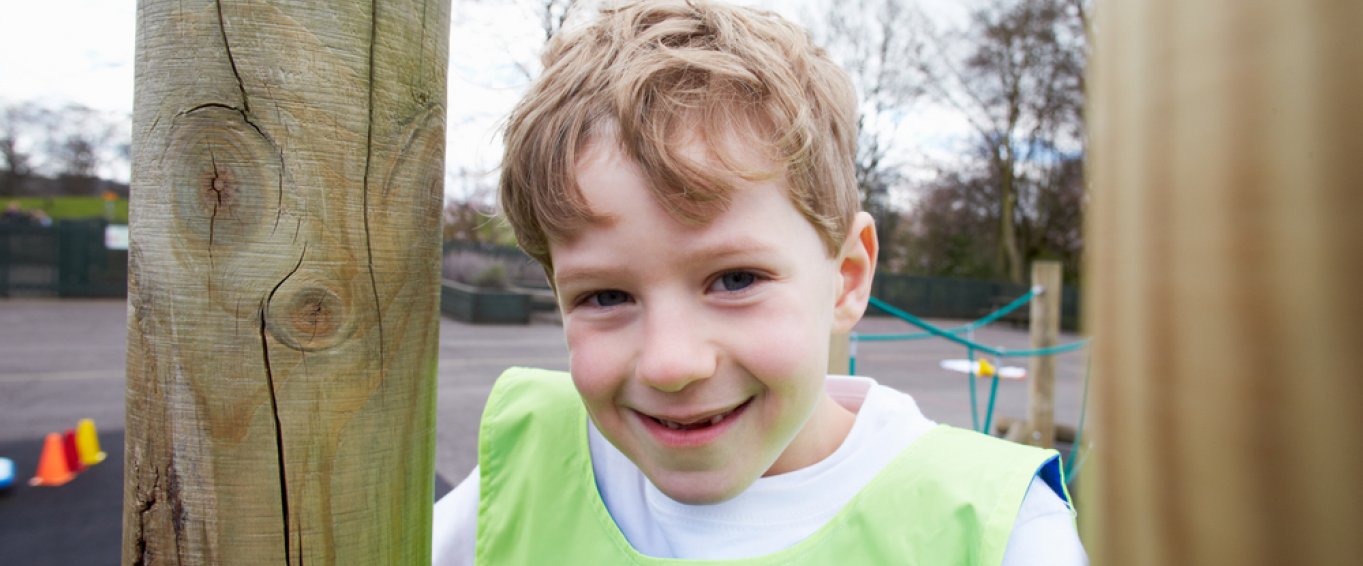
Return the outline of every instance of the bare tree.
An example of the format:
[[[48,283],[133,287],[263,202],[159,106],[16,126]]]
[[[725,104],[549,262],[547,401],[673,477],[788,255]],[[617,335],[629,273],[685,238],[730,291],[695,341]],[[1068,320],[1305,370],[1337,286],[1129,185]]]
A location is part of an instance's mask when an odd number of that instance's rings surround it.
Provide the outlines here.
[[[58,176],[85,177],[96,177],[101,166],[115,150],[115,126],[94,110],[80,105],[69,105],[51,115],[52,119],[48,125],[51,130],[47,142],[49,172]]]
[[[539,0],[541,26],[544,32],[544,39],[547,43],[560,31],[578,4],[578,0]]]
[[[502,34],[517,39],[503,44],[506,54],[503,71],[514,69],[514,73],[501,73],[505,83],[497,87],[504,90],[514,90],[532,82],[541,71],[539,54],[545,45],[576,19],[590,14],[601,0],[517,0],[513,2],[478,0],[457,0],[456,8],[487,8],[499,18],[511,12],[521,16],[515,21],[524,23],[535,22],[539,28],[535,34],[522,34],[529,26],[518,27],[518,33]],[[444,239],[515,245],[508,224],[497,213],[495,184],[497,164],[475,166],[457,165],[452,161],[446,175],[448,189],[443,214],[444,225],[443,230]],[[479,136],[491,136],[481,121],[452,115],[451,130],[467,131]],[[481,76],[477,81],[486,81]]]
[[[1078,281],[1079,265],[1083,250],[1082,221],[1086,195],[1082,156],[1070,156],[1062,159],[1053,166],[1043,168],[1034,175],[1035,181],[1023,184],[1021,207],[1025,210],[1019,217],[1018,234],[1024,258],[1060,259],[1064,265],[1064,275],[1068,281]]]
[[[41,132],[38,127],[41,115],[44,110],[31,102],[25,102],[6,106],[0,114],[0,156],[4,161],[3,173],[9,176],[19,178],[27,177],[35,172],[35,153],[41,143]]]
[[[945,171],[920,187],[922,193],[907,216],[910,235],[907,246],[905,271],[920,275],[982,279],[993,276],[992,251],[997,245],[995,235],[989,228],[997,224],[995,184],[989,182],[989,176],[980,172],[978,167],[974,169]]]
[[[1084,0],[1007,0],[975,9],[967,32],[938,35],[931,43],[937,55],[923,68],[930,78],[927,84],[934,96],[960,112],[974,130],[997,188],[995,269],[1014,281],[1023,281],[1023,247],[1018,234],[1019,219],[1027,212],[1024,201],[1039,202],[1040,196],[1023,194],[1028,187],[1043,191],[1056,187],[1045,180],[1057,178],[1054,169],[1082,154],[1083,73],[1086,62],[1086,13]],[[1036,182],[1023,182],[1030,175]]]
[[[597,4],[590,0],[522,0],[522,8],[533,12],[540,25],[543,36],[543,42],[540,47],[546,44],[563,29],[570,19],[580,13],[589,12],[587,4]],[[532,81],[540,72],[537,48],[534,62],[518,61],[513,62],[517,69],[527,81]]]
[[[535,56],[523,61],[520,57],[512,57],[512,65],[527,82],[534,79],[539,74],[538,52],[541,47],[546,44],[566,26],[580,15],[589,13],[593,7],[600,4],[600,0],[517,0],[514,4],[524,13],[531,15],[538,24],[543,37],[542,42],[533,51]],[[485,0],[462,0],[469,3],[478,3]]]
[[[925,75],[922,71],[924,15],[904,0],[855,0],[851,2],[831,2],[824,7],[822,16],[812,17],[810,26],[816,41],[848,72],[858,92],[859,100],[856,165],[856,180],[861,191],[863,208],[876,217],[883,261],[888,267],[900,263],[895,255],[896,246],[886,245],[896,239],[901,214],[893,204],[894,191],[903,185],[902,148],[896,142],[904,116],[924,92],[923,85]]]
[[[99,175],[103,166],[129,159],[127,132],[119,127],[125,124],[97,110],[77,104],[71,104],[58,108],[50,108],[31,101],[8,105],[0,114],[0,155],[4,160],[3,172],[15,177],[25,177],[33,175],[91,177]]]
[[[506,221],[497,214],[495,186],[490,182],[488,173],[462,167],[446,173],[446,185],[451,191],[446,192],[453,197],[446,201],[443,213],[443,237],[444,241],[457,240],[478,243],[489,243],[503,245],[515,245],[515,240]]]
[[[920,196],[906,216],[910,227],[905,250],[907,271],[923,275],[976,278],[993,278],[999,276],[995,261],[998,244],[999,205],[1001,185],[990,157],[993,147],[980,146],[972,157],[953,167],[941,170],[938,176],[918,187]],[[1082,157],[1071,155],[1054,166],[1030,169],[1015,180],[1020,195],[1017,231],[1022,256],[1026,259],[1053,259],[1062,261],[1066,281],[1077,282],[1083,245],[1082,216],[1085,195]]]

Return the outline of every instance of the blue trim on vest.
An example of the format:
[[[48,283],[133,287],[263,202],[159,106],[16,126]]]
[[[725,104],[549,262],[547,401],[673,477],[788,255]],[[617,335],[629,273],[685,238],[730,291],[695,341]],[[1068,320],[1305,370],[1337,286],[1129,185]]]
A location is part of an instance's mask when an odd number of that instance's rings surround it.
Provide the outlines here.
[[[1041,478],[1046,485],[1051,488],[1062,501],[1067,505],[1072,507],[1072,503],[1069,499],[1065,486],[1060,456],[1056,455],[1047,460],[1038,470],[1036,475]]]

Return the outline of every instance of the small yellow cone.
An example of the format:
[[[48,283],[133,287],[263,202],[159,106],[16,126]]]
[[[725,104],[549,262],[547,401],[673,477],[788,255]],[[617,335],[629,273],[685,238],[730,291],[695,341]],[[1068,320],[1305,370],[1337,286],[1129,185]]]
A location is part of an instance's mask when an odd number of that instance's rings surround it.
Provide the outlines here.
[[[93,420],[87,418],[79,421],[76,433],[76,443],[81,463],[88,468],[105,460],[107,456],[101,449]]]
[[[978,361],[979,366],[978,377],[990,377],[995,374],[996,370],[986,359],[981,358]]]

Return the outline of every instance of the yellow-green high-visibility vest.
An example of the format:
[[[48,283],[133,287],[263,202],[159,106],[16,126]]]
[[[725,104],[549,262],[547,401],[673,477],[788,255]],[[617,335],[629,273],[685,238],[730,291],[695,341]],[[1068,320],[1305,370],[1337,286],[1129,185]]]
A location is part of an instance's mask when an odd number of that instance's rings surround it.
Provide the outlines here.
[[[690,560],[649,557],[636,552],[613,521],[596,488],[588,444],[587,413],[567,373],[513,367],[497,380],[483,414],[479,441],[480,495],[476,539],[477,565],[671,565],[675,564],[784,565],[999,565],[1029,482],[1043,466],[1055,466],[1055,452],[1020,445],[948,426],[937,426],[914,441],[823,527],[792,546],[765,556],[727,560]]]

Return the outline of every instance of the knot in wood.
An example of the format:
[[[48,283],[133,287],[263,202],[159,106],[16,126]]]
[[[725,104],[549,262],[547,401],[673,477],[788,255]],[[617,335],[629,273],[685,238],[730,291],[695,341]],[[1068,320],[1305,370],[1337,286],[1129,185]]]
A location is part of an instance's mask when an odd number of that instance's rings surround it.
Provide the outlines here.
[[[220,167],[215,164],[211,170],[206,170],[201,174],[205,178],[203,182],[205,189],[202,193],[202,209],[218,213],[227,213],[233,203],[238,184],[234,182],[234,174],[232,169],[224,166]]]
[[[291,348],[303,351],[315,351],[331,348],[346,338],[352,325],[348,324],[348,315],[345,308],[345,303],[337,293],[324,286],[309,285],[289,292],[282,290],[271,303],[269,326],[272,335],[278,340]]]
[[[269,139],[236,109],[212,105],[195,109],[175,117],[171,138],[162,160],[162,168],[166,171],[176,212],[177,233],[188,238],[187,244],[216,248],[245,244],[256,240],[263,229],[273,227],[278,211],[282,170],[281,156]]]
[[[320,288],[309,288],[298,293],[290,305],[292,330],[301,337],[306,337],[306,342],[311,342],[320,337],[327,337],[335,333],[341,315],[339,298],[328,290]]]

